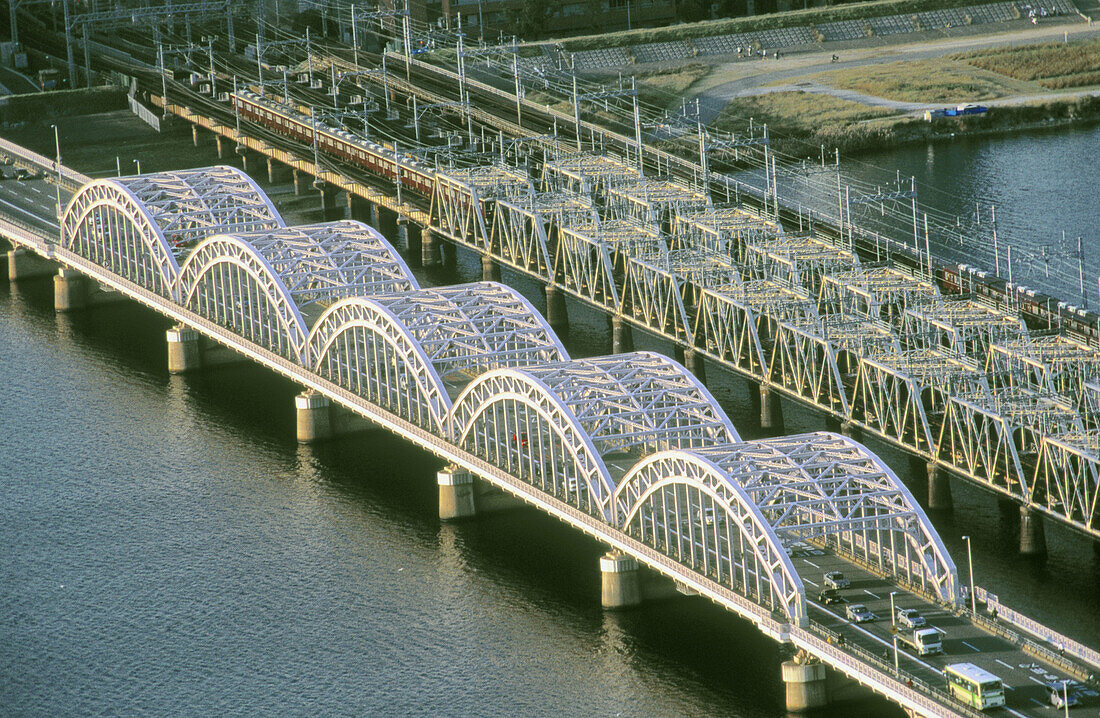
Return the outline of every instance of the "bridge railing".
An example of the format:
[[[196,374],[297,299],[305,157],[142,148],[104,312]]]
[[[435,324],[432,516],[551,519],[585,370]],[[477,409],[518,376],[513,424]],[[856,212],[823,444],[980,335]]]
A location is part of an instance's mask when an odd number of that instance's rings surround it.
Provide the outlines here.
[[[0,137],[0,151],[27,164],[29,169],[35,169],[45,167],[52,168],[56,173],[56,164],[55,159],[46,157]],[[63,180],[69,183],[70,188],[77,189],[93,179],[62,164],[61,173]]]

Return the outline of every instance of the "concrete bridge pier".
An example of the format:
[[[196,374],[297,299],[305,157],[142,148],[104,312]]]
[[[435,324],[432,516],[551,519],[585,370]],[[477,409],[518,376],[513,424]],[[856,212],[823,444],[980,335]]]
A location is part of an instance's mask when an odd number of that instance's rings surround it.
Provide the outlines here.
[[[440,262],[440,239],[428,228],[423,228],[420,233],[421,257],[421,266],[426,268],[437,266]]]
[[[284,175],[282,170],[283,166],[278,161],[271,157],[267,157],[266,160],[267,174],[268,184],[273,185],[280,183]]]
[[[350,192],[346,193],[347,211],[347,218],[353,220],[361,221],[372,226],[377,226],[372,219],[376,216],[376,207],[369,201]]]
[[[319,191],[321,202],[321,212],[323,221],[330,221],[338,217],[338,215],[343,214],[344,209],[338,205],[337,200],[338,189],[333,186],[323,181],[314,181],[314,187]]]
[[[294,194],[297,196],[301,196],[304,190],[308,175],[300,169],[296,168],[292,170],[292,178],[294,190]]]
[[[762,430],[779,432],[783,431],[783,421],[782,408],[779,395],[775,390],[765,384],[760,384],[760,425]]]
[[[633,327],[619,316],[615,316],[611,318],[612,341],[612,354],[628,353],[634,351]]]
[[[218,159],[225,159],[226,138],[220,135],[215,135],[216,146]]]
[[[705,384],[706,380],[706,370],[704,357],[693,347],[688,347],[684,352],[684,357],[683,364],[692,375],[696,377],[701,383]]]
[[[200,146],[200,142],[199,125],[192,125],[192,136],[193,146],[198,147]]]
[[[564,295],[559,288],[553,285],[547,285],[545,290],[546,296],[546,319],[551,328],[556,332],[568,331],[569,325],[568,313]]]
[[[425,229],[415,225],[407,223],[405,227],[406,242],[405,240],[406,254],[409,261],[412,266],[419,266],[422,258],[422,237]]]
[[[439,492],[439,518],[444,521],[458,520],[474,517],[477,513],[474,477],[468,472],[451,465],[436,474]]]
[[[794,659],[783,662],[781,666],[782,676],[786,690],[786,708],[788,712],[800,713],[823,707],[828,704],[828,695],[826,669],[824,665],[812,657],[799,655]]]
[[[499,263],[490,255],[483,255],[481,258],[482,274],[482,281],[501,282],[501,269]]]
[[[307,391],[295,396],[296,422],[296,438],[299,443],[312,443],[329,439],[333,437],[333,429],[331,411],[331,403],[328,397],[313,391]]]
[[[237,147],[241,157],[242,169],[245,173],[251,175],[251,173],[259,169],[258,165],[260,159],[264,156],[251,153],[243,147]]]
[[[54,303],[55,311],[65,312],[86,308],[88,294],[87,279],[84,275],[74,270],[62,267],[53,278],[54,290]]]
[[[1026,506],[1020,506],[1020,545],[1019,550],[1022,555],[1041,556],[1046,554],[1045,533],[1042,517],[1040,513]]]
[[[950,511],[953,507],[953,499],[951,491],[949,472],[935,462],[927,462],[926,466],[928,481],[928,498],[927,505],[930,510],[943,511]]]
[[[202,364],[202,358],[199,332],[181,325],[177,325],[166,333],[168,348],[168,371],[173,374],[179,374],[194,371],[200,369]]]
[[[372,209],[374,215],[372,219],[376,228],[381,234],[392,242],[396,240],[398,233],[398,217],[397,213],[383,206],[375,204]]]
[[[58,265],[54,262],[41,257],[30,250],[20,247],[15,247],[7,253],[8,280],[14,282],[39,277],[44,277],[52,275],[58,270]]]
[[[440,249],[442,266],[449,269],[453,269],[457,266],[458,256],[458,247],[457,243],[446,241],[442,241]]]
[[[617,551],[611,551],[600,558],[601,582],[601,603],[605,609],[622,609],[639,605],[642,601],[641,573],[637,561],[632,557]]]

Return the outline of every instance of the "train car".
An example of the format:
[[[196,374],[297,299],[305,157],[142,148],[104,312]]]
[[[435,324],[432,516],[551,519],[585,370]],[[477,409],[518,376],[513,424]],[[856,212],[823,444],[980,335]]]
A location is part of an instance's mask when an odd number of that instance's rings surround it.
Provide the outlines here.
[[[241,118],[264,126],[277,133],[307,144],[314,144],[315,138],[318,151],[338,158],[372,173],[396,181],[400,170],[401,186],[430,198],[435,184],[434,170],[413,160],[402,157],[399,168],[392,148],[356,136],[344,130],[332,127],[306,114],[278,104],[249,91],[240,90],[231,96],[234,108]]]

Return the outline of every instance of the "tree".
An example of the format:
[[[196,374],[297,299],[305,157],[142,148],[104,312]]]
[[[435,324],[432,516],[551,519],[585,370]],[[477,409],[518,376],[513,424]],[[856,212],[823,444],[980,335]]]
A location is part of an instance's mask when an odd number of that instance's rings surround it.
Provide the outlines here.
[[[549,0],[524,0],[518,8],[511,11],[511,19],[517,34],[524,39],[533,39],[545,33],[547,23],[560,3]]]

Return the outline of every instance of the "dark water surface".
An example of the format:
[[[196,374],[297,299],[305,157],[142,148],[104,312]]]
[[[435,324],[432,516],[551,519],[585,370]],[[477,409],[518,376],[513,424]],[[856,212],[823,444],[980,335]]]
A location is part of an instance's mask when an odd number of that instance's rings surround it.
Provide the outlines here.
[[[598,545],[532,510],[500,514],[453,526],[438,523],[434,459],[384,434],[363,434],[311,449],[294,442],[293,385],[256,366],[238,365],[183,378],[166,374],[164,320],[128,303],[67,316],[54,315],[49,280],[0,287],[0,670],[0,713],[7,715],[581,715],[604,716],[782,716],[779,647],[736,618],[694,599],[675,599],[619,615],[599,609]],[[935,520],[960,567],[966,564],[960,533],[973,535],[977,579],[1008,602],[1094,645],[1100,645],[1100,566],[1087,542],[1048,526],[1049,557],[1045,563],[1018,558],[1014,523],[989,496],[956,486],[956,513]],[[576,357],[609,351],[605,320],[571,304],[570,350]],[[746,386],[710,368],[710,384],[738,427],[752,426]],[[893,709],[875,698],[830,710],[835,717],[894,715]],[[440,283],[477,279],[478,264],[465,256],[457,270],[434,276]],[[823,428],[819,417],[786,407],[790,432]],[[506,273],[505,278],[541,304],[537,287]],[[887,459],[904,471],[906,459],[886,450]],[[639,348],[668,348],[638,335]]]

